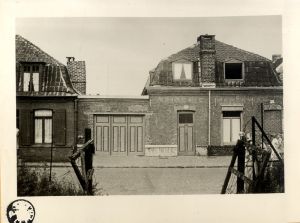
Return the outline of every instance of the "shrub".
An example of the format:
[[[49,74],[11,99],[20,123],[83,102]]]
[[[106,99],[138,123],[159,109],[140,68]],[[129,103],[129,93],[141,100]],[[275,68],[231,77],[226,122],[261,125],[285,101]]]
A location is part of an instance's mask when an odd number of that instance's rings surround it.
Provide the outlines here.
[[[17,182],[18,196],[68,196],[81,195],[85,195],[85,192],[80,188],[68,181],[58,181],[54,174],[51,178],[51,181],[49,181],[49,175],[45,168],[41,171],[35,170],[24,165],[18,168],[17,178]]]
[[[284,170],[283,166],[278,163],[274,162],[268,167],[263,181],[262,182],[262,192],[265,193],[283,193],[284,191]]]

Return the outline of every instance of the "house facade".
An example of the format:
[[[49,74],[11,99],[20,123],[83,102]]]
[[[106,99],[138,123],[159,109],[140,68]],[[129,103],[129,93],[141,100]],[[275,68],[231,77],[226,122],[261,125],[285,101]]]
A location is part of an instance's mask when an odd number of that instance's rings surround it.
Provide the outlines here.
[[[65,161],[76,143],[76,127],[76,110],[77,96],[85,92],[81,87],[85,82],[85,64],[81,61],[75,61],[70,57],[66,67],[61,63],[21,36],[17,35],[16,38],[16,102],[17,128],[19,131],[18,143],[20,156],[25,160],[36,161],[48,161],[52,159],[56,161]],[[84,75],[84,78],[79,77]]]
[[[271,60],[258,55],[235,47],[216,40],[214,35],[201,35],[193,46],[184,49],[160,61],[155,69],[151,70],[141,96],[135,97],[108,97],[96,95],[85,95],[85,71],[74,58],[69,58],[67,65],[55,65],[66,72],[60,72],[65,81],[64,93],[55,97],[48,92],[38,96],[36,92],[23,92],[22,87],[24,82],[17,81],[20,90],[17,94],[17,108],[24,110],[28,109],[27,116],[36,117],[28,114],[37,109],[53,110],[53,145],[55,154],[62,152],[62,157],[66,157],[56,142],[55,129],[56,110],[61,110],[60,104],[66,111],[66,119],[70,122],[65,125],[65,144],[61,147],[68,148],[83,143],[84,129],[88,128],[92,129],[92,137],[95,141],[96,154],[106,156],[128,156],[132,155],[153,156],[171,156],[207,154],[213,147],[219,151],[231,150],[239,136],[239,131],[251,132],[251,117],[255,116],[259,121],[263,113],[264,128],[268,134],[283,133],[283,93],[282,82],[275,70]],[[27,153],[31,148],[40,149],[34,138],[30,138],[25,134]],[[39,123],[29,122],[35,125],[31,130],[33,134]],[[45,61],[43,67],[54,62]],[[23,123],[20,133],[25,128]],[[16,71],[24,75],[24,71]],[[71,68],[72,63],[77,65]]]
[[[197,40],[196,44],[170,56],[166,59],[160,61],[156,68],[150,71],[148,79],[140,98],[110,98],[91,96],[79,96],[79,131],[82,135],[85,127],[92,128],[96,145],[96,151],[101,154],[118,155],[132,155],[139,154],[149,156],[162,156],[195,155],[200,154],[210,147],[214,147],[221,151],[232,148],[239,136],[240,131],[251,132],[250,120],[252,115],[260,120],[263,106],[265,130],[270,133],[282,133],[282,100],[283,94],[282,83],[272,66],[272,62],[268,59],[253,53],[242,50],[216,40],[214,35],[202,35]]]

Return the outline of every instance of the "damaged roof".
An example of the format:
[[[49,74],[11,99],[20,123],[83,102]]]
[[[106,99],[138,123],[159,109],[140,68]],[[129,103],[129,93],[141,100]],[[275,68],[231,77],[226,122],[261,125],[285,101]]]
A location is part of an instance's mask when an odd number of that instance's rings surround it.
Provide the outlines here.
[[[35,45],[20,35],[16,35],[16,74],[17,72],[16,80],[17,96],[72,96],[72,95],[76,96],[78,93],[74,88],[71,82],[69,74],[66,66],[58,61]],[[44,64],[43,72],[40,75],[40,91],[36,92],[29,92],[31,91],[24,92],[22,89],[22,78],[21,71],[22,63],[40,63]]]

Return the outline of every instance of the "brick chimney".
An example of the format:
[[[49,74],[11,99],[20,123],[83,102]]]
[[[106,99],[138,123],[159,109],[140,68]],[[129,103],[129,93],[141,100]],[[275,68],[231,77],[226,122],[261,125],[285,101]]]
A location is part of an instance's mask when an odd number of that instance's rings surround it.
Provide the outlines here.
[[[67,67],[70,77],[72,83],[75,89],[78,90],[81,94],[85,95],[86,93],[86,72],[85,61],[76,61],[74,57],[67,57]]]
[[[205,34],[207,35],[202,35],[198,37],[197,41],[200,42],[200,60],[201,72],[200,79],[203,87],[215,87],[215,53],[216,55],[215,46],[215,35],[209,35]]]

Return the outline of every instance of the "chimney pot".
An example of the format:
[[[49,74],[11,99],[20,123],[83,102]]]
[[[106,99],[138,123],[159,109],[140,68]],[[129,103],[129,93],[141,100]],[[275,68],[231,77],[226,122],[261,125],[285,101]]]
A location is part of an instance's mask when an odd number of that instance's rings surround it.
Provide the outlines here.
[[[75,57],[65,57],[67,58],[67,62],[74,61],[75,61]]]

